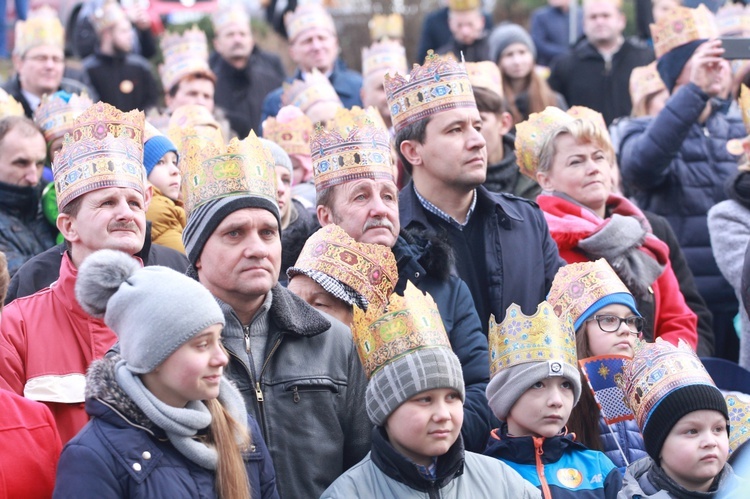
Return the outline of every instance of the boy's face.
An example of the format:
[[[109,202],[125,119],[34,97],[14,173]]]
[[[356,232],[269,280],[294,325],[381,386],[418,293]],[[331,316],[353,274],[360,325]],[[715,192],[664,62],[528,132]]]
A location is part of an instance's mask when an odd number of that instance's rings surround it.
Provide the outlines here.
[[[691,412],[682,417],[672,428],[665,441],[661,451],[661,466],[667,474],[676,482],[691,491],[707,491],[716,476],[721,472],[728,457],[728,441],[727,422],[720,412],[712,410],[700,410]]]
[[[160,190],[163,195],[173,200],[178,200],[180,193],[181,176],[179,168],[177,166],[177,155],[170,151],[165,154],[154,167],[148,178],[149,182]]]
[[[418,464],[426,466],[431,464],[432,458],[445,454],[458,438],[463,422],[463,403],[458,392],[451,388],[442,388],[422,392],[405,402],[392,413],[386,421],[385,428],[392,446],[399,452]]]
[[[557,435],[566,424],[573,408],[574,398],[573,384],[565,377],[549,377],[534,384],[518,399],[511,409],[507,417],[508,431],[512,436],[540,436],[548,438]]]

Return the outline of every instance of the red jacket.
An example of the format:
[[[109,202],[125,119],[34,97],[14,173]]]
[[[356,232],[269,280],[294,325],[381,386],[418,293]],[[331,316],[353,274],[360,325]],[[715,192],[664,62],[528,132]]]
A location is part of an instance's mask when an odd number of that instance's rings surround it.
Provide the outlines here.
[[[100,320],[85,313],[75,298],[74,289],[77,271],[66,252],[62,260],[59,279],[46,288],[30,296],[14,300],[3,311],[0,327],[0,387],[37,401],[43,402],[51,409],[64,445],[89,421],[84,406],[85,374],[91,362],[104,356],[116,340],[115,334]]]

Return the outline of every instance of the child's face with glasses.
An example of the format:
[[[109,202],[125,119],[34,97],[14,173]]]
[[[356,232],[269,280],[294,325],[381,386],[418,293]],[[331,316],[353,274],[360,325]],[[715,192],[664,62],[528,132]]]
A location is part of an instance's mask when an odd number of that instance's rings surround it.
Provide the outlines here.
[[[636,316],[628,306],[613,304],[604,307],[597,311],[595,315],[586,321],[584,325],[584,332],[587,336],[589,349],[591,356],[614,354],[624,355],[632,357],[634,341],[639,335],[643,327],[643,318]]]

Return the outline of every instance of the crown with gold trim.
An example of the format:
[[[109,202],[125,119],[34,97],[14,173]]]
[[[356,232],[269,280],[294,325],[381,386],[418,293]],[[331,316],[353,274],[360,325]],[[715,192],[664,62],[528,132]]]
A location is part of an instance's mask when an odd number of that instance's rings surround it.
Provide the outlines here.
[[[270,117],[265,120],[263,124],[263,134],[265,138],[274,142],[283,148],[287,154],[295,154],[307,156],[311,156],[310,141],[313,130],[313,125],[309,117],[304,114],[302,114],[292,120],[284,123],[278,121],[277,117]]]
[[[48,144],[59,138],[63,137],[72,127],[76,119],[88,108],[93,105],[93,101],[89,97],[87,93],[77,94],[69,94],[61,92],[57,92],[51,95],[43,95],[41,102],[34,114],[34,120],[37,125],[41,129]]]
[[[200,138],[205,145],[209,144],[224,145],[224,139],[220,127],[213,115],[206,107],[195,104],[187,104],[180,107],[173,111],[168,123],[167,134],[168,138],[176,145],[185,143],[187,138]],[[182,158],[182,150],[180,155]]]
[[[547,135],[562,125],[574,121],[573,117],[556,107],[549,106],[539,113],[532,113],[527,120],[516,125],[516,136],[515,143],[517,163],[522,173],[536,181],[535,175],[538,169],[541,150]]]
[[[366,78],[370,75],[382,75],[389,71],[396,72],[405,73],[408,68],[405,49],[401,44],[391,40],[387,40],[374,43],[369,47],[362,47],[362,75]]]
[[[334,21],[331,15],[319,4],[309,3],[307,4],[299,5],[288,17],[285,23],[289,41],[292,42],[304,31],[314,28],[322,28],[327,30],[336,35],[336,29]]]
[[[622,375],[614,378],[625,395],[626,402],[633,411],[638,427],[643,429],[659,401],[676,389],[689,385],[707,385],[715,387],[714,382],[695,353],[686,342],[680,340],[677,347],[658,337],[653,344],[636,339],[633,359],[625,361]]]
[[[209,52],[205,33],[195,26],[181,34],[177,33],[166,33],[159,42],[164,58],[164,63],[158,67],[165,92],[169,92],[181,79],[188,75],[197,74],[204,75],[215,81],[215,77],[208,64]]]
[[[88,192],[109,187],[129,187],[145,194],[146,174],[143,164],[143,149],[144,113],[136,110],[125,113],[110,105],[102,102],[97,102],[84,111],[72,124],[70,132],[65,135],[62,148],[53,162],[53,171],[58,207],[60,211],[71,201]]]
[[[364,109],[354,105],[351,109],[341,108],[337,110],[334,116],[326,125],[326,129],[331,130],[338,130],[342,136],[349,133],[355,128],[364,128],[370,126],[374,126],[387,132],[387,127],[380,114],[372,105]]]
[[[218,9],[211,15],[211,19],[215,34],[231,24],[244,24],[250,27],[250,17],[242,2],[232,2]]]
[[[654,44],[655,55],[658,58],[675,48],[690,42],[703,39],[716,38],[719,34],[713,14],[703,3],[696,8],[677,6],[658,23],[649,24]]]
[[[395,13],[387,15],[383,14],[377,14],[372,17],[368,23],[371,41],[376,42],[384,39],[399,40],[404,38],[404,21],[402,15]]]
[[[549,302],[543,301],[532,316],[524,315],[520,307],[514,303],[508,307],[505,318],[500,325],[496,323],[494,315],[490,316],[488,337],[490,356],[490,377],[494,377],[500,371],[519,365],[534,362],[545,362],[551,360],[559,360],[575,368],[577,364],[576,344],[573,323],[570,317],[558,318]]]
[[[572,106],[565,112],[575,119],[588,121],[594,124],[602,133],[607,140],[611,142],[609,131],[603,116],[601,113],[585,106]]]
[[[368,307],[367,313],[354,306],[354,314],[352,332],[361,362],[369,379],[387,364],[415,351],[430,348],[451,348],[445,328],[436,304],[429,294],[424,294],[408,280],[403,296],[393,293],[386,308]]]
[[[738,101],[739,106],[741,110],[743,122],[745,126],[747,133],[750,134],[750,89],[743,83],[741,86]]]
[[[315,187],[319,191],[340,184],[364,178],[394,180],[389,135],[382,122],[381,117],[379,125],[374,116],[379,114],[371,107],[366,112],[355,106],[355,109],[342,111],[332,129],[325,129],[321,126],[316,126],[310,144],[312,156]]]
[[[339,97],[329,79],[315,68],[311,72],[307,74],[305,80],[296,79],[291,83],[284,83],[281,99],[283,105],[292,105],[300,108],[303,112],[307,112],[312,106],[320,102],[333,102],[343,106]]]
[[[96,9],[91,17],[91,21],[97,34],[100,34],[104,31],[110,28],[122,20],[127,19],[127,15],[117,0],[106,0],[102,6]]]
[[[15,26],[15,43],[14,54],[23,55],[31,48],[42,45],[52,45],[64,49],[65,39],[64,29],[55,10],[49,6],[46,5],[29,13],[27,20],[17,20]]]
[[[384,79],[384,85],[395,131],[399,130],[430,115],[455,108],[477,108],[470,82],[464,65],[448,57],[441,57],[428,50],[428,54],[423,65],[414,65],[410,74],[406,76],[396,73],[392,77],[389,72]]]
[[[472,10],[479,9],[481,5],[481,0],[448,0],[448,6],[450,10],[455,11],[467,11]]]
[[[0,119],[12,116],[24,116],[25,112],[22,105],[3,89],[0,87]]]
[[[182,191],[186,212],[190,214],[198,207],[211,200],[232,195],[250,195],[266,199],[277,207],[277,197],[275,165],[270,150],[263,145],[252,130],[244,140],[234,138],[227,144],[190,139],[184,141],[180,153],[186,156],[180,162],[180,168],[183,176]]]
[[[490,61],[481,61],[483,62],[466,63],[466,68],[469,79],[473,88],[483,88],[492,91],[497,94],[502,98],[503,94],[502,78],[498,65]]]
[[[383,245],[357,242],[336,224],[330,224],[316,231],[306,242],[294,266],[289,269],[289,276],[311,270],[325,274],[348,286],[365,298],[367,305],[381,311],[385,308],[398,280],[398,271],[395,258],[390,248]]]
[[[629,87],[631,100],[634,105],[646,97],[666,89],[666,87],[657,70],[656,60],[648,65],[634,68],[630,75]]]
[[[729,440],[729,450],[730,454],[746,441],[750,439],[750,395],[737,392],[730,392],[724,394],[727,405],[730,425]]]

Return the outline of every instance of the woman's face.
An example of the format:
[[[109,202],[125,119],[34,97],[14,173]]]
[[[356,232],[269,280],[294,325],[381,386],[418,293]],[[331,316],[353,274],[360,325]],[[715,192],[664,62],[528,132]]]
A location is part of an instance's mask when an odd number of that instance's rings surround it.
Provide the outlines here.
[[[511,80],[525,78],[530,74],[533,69],[534,65],[533,55],[527,46],[521,43],[513,43],[506,48],[502,53],[498,62],[500,68],[502,73],[503,77]]]
[[[607,154],[600,146],[594,143],[577,141],[572,135],[566,133],[558,136],[554,141],[555,153],[549,172],[537,172],[537,180],[544,190],[561,192],[603,217],[605,212],[606,201],[612,190],[612,181],[611,164]]]

